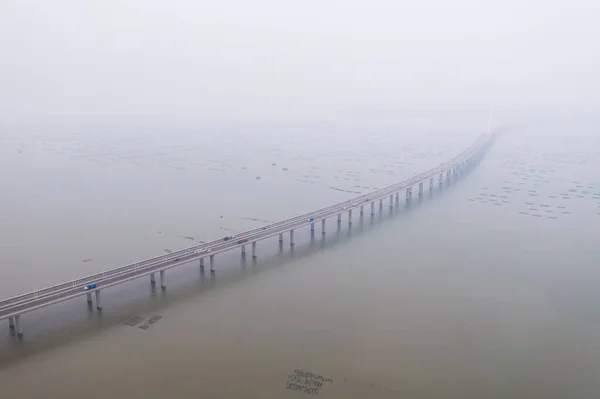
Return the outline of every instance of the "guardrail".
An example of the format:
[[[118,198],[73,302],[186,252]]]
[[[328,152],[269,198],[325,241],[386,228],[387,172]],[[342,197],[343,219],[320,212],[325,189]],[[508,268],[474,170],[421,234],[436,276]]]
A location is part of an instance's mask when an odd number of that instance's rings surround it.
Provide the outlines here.
[[[364,200],[374,201],[428,179],[453,167],[468,159],[481,150],[493,139],[493,135],[484,135],[478,137],[472,145],[452,159],[435,167],[397,183],[387,186],[373,192],[366,194],[311,212],[242,232],[236,235],[237,239],[246,238],[250,239],[257,234],[279,234],[281,227],[286,226],[284,231],[289,229],[291,224],[302,222],[299,226],[312,223],[306,222],[309,217],[320,219],[330,217],[347,207],[353,209],[364,205]],[[204,247],[212,247],[224,244],[224,241],[220,238],[207,243],[199,244],[178,250],[168,254],[157,256],[73,280],[9,298],[0,301],[0,311],[4,311],[34,299],[42,299],[73,288],[116,277],[137,270],[145,270],[172,262],[186,254],[191,254]],[[220,249],[215,250],[222,252],[238,245],[229,244]],[[198,254],[197,258],[203,257],[202,253]]]

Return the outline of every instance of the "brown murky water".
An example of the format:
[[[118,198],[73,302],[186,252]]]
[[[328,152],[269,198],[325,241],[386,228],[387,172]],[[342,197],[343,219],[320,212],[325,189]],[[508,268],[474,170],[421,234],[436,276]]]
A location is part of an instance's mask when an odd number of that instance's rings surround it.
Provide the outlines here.
[[[578,139],[563,140],[563,131],[539,126],[513,132],[500,139],[477,171],[446,190],[389,214],[388,206],[375,220],[356,218],[350,230],[345,222],[339,232],[331,221],[324,242],[318,231],[313,242],[308,231],[298,231],[296,249],[279,252],[276,242],[259,243],[259,262],[241,262],[237,252],[218,260],[217,276],[202,275],[195,264],[167,275],[167,291],[151,293],[145,280],[106,293],[103,313],[85,310],[84,299],[24,316],[26,336],[20,344],[5,331],[0,372],[2,398],[57,397],[302,398],[312,393],[324,398],[595,398],[600,394],[600,289],[599,249],[595,239],[600,231],[600,182],[597,173],[600,153],[595,131],[582,126]],[[336,193],[329,182],[307,191],[302,183],[289,184],[290,194],[304,195],[302,200],[286,198],[288,204],[299,208],[333,200]],[[265,192],[244,196],[233,193],[245,205],[239,215],[268,218],[281,216],[284,208],[258,204]],[[176,235],[201,235],[205,227],[194,230],[186,214],[169,223]],[[217,195],[200,197],[202,213],[214,207],[228,219],[235,208],[217,204]],[[150,238],[151,223],[141,225],[152,247],[184,245],[186,239]],[[217,220],[204,234],[218,234],[223,221]],[[132,211],[132,220],[141,220],[143,212]],[[327,168],[331,181],[339,172]],[[114,257],[123,257],[126,250],[117,250]],[[324,192],[332,193],[327,198],[315,199]],[[141,201],[140,207],[154,207]]]

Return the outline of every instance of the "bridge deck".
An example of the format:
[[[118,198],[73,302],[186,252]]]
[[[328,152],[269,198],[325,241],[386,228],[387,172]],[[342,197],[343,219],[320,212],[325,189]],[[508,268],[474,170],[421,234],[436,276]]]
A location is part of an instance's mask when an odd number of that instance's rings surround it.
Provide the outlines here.
[[[212,261],[217,254],[245,245],[252,245],[256,242],[335,216],[386,198],[407,189],[407,200],[412,194],[412,187],[428,180],[433,184],[433,177],[440,176],[439,183],[445,175],[462,172],[477,164],[493,141],[495,135],[483,134],[468,148],[459,155],[444,163],[412,177],[370,193],[301,215],[240,233],[232,240],[225,241],[221,238],[207,243],[196,245],[173,252],[84,277],[78,279],[20,295],[0,301],[0,319],[10,318],[12,327],[16,315],[18,325],[19,315],[79,296],[86,295],[99,290],[181,265],[194,260],[210,257]],[[87,291],[82,288],[90,284],[96,284],[96,288]],[[197,252],[210,247],[210,252]]]

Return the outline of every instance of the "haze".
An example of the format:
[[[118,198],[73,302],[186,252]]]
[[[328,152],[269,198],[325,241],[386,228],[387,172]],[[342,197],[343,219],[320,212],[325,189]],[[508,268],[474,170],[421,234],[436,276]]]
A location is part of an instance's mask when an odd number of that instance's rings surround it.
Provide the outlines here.
[[[226,119],[305,118],[381,109],[486,109],[529,109],[593,111],[598,108],[600,52],[599,3],[595,1],[520,1],[484,2],[472,0],[406,2],[402,1],[310,0],[300,2],[227,0],[218,2],[177,1],[3,1],[0,5],[0,88],[0,119],[20,123],[37,118],[64,118],[94,120],[196,121],[202,119]]]

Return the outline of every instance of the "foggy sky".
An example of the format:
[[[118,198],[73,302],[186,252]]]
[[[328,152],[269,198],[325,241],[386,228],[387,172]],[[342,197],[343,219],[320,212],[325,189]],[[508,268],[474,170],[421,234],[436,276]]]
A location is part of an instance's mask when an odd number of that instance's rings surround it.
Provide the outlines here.
[[[596,0],[516,0],[490,1],[479,0],[363,1],[306,0],[293,2],[279,0],[161,1],[139,0],[55,0],[49,1],[0,0],[0,118],[19,122],[42,116],[92,118],[136,118],[161,119],[304,117],[361,109],[442,108],[481,108],[599,110],[600,2]]]

